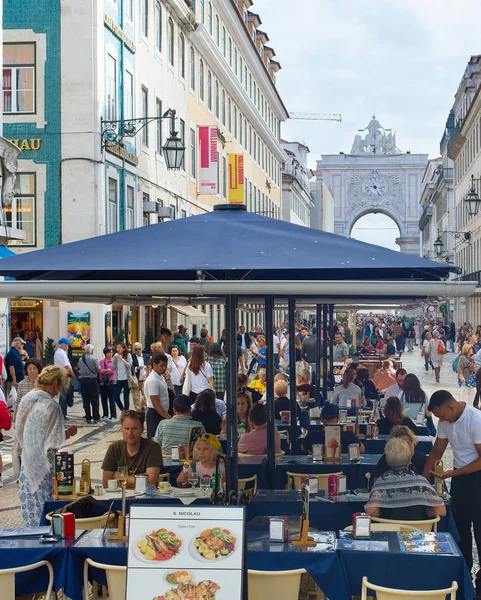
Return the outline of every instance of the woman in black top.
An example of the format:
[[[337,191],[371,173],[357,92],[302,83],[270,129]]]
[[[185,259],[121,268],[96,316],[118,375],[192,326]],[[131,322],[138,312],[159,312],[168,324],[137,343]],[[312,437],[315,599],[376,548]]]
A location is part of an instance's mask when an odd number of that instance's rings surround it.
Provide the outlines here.
[[[401,401],[396,397],[392,396],[387,399],[384,409],[384,416],[377,421],[377,425],[379,429],[379,434],[384,435],[389,435],[391,430],[395,426],[405,426],[415,432],[416,428],[412,420],[403,414]]]
[[[215,405],[215,394],[212,389],[206,389],[199,393],[196,398],[193,411],[191,412],[191,416],[194,420],[202,423],[207,433],[215,435],[220,434],[222,422],[221,416],[216,412]]]
[[[374,384],[369,377],[369,373],[368,369],[363,367],[358,367],[357,372],[356,379],[354,380],[354,384],[361,388],[368,407],[372,407],[372,400],[379,400],[379,394]]]

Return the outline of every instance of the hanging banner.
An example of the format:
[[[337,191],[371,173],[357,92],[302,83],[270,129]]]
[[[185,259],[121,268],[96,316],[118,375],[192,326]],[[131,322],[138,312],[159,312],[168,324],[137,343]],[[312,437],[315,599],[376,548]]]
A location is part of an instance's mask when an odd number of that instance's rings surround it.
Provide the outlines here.
[[[244,154],[228,154],[228,203],[239,204],[244,204]]]
[[[71,342],[72,355],[78,357],[82,355],[86,345],[90,342],[90,312],[68,312],[68,325],[67,334],[68,338]]]
[[[218,193],[218,172],[217,135],[217,127],[202,126],[198,127],[199,149],[199,194],[214,195]]]
[[[105,314],[105,346],[107,347],[111,347],[112,345],[112,312],[108,310]]]
[[[132,341],[132,312],[133,311],[129,310],[126,315],[126,340],[127,346],[131,347]]]

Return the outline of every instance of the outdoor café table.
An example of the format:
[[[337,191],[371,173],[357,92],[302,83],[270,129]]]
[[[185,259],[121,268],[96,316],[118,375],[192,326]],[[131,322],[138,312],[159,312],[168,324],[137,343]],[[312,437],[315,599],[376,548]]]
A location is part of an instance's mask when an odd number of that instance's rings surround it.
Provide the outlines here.
[[[313,462],[312,455],[297,455],[281,456],[277,463],[275,472],[273,489],[281,489],[286,488],[287,480],[287,471],[298,473],[326,474],[330,473],[343,472],[347,477],[347,489],[363,488],[367,486],[365,476],[367,472],[372,472],[382,455],[370,454],[363,454],[360,461],[356,462],[351,462],[348,456],[342,456],[340,462]]]
[[[287,438],[285,436],[281,436],[281,450],[287,454],[290,453],[290,449]],[[227,436],[222,434],[217,436],[222,446],[222,450],[225,455],[227,452]],[[289,426],[285,426],[286,428]]]
[[[415,425],[416,431],[415,430],[416,436],[429,436],[428,430],[426,425]],[[314,430],[317,428],[322,428],[323,426],[319,418],[310,418],[309,431]],[[359,424],[361,440],[365,438],[368,423]],[[355,421],[349,420],[347,424],[351,426],[356,426]]]
[[[331,530],[338,531],[352,525],[353,514],[364,511],[364,507],[369,494],[366,489],[359,489],[351,493],[334,496],[328,496],[326,491],[320,491],[317,495],[310,495],[309,510],[310,526],[320,530]],[[301,516],[302,504],[299,490],[273,490],[259,489],[247,507],[248,520],[261,516]],[[460,538],[454,520],[450,504],[446,503],[447,512],[446,517],[442,517],[438,524],[438,531],[450,533],[456,541]]]
[[[268,519],[262,518],[248,524],[248,567],[252,569],[271,570],[287,570],[299,568],[305,568],[328,596],[337,600],[350,600],[345,579],[340,564],[338,557],[335,552],[317,552],[311,547],[307,553],[288,544],[268,544]],[[78,543],[70,548],[68,554],[68,580],[65,590],[65,595],[73,600],[82,600],[82,591],[83,583],[82,579],[84,562],[86,558],[103,563],[115,565],[127,565],[127,542],[110,542],[102,537],[102,530],[93,530],[80,539]],[[99,570],[89,570],[90,576],[101,584],[106,584],[105,573]]]
[[[74,538],[53,543],[41,543],[40,536],[34,538],[0,538],[0,569],[6,569],[24,566],[44,560],[49,561],[52,565],[54,573],[54,591],[56,592],[65,587],[67,579],[67,548],[75,542]],[[45,592],[48,586],[48,572],[46,566],[38,569],[21,573],[15,576],[15,593],[16,597]],[[83,531],[76,531],[77,535],[81,535]]]
[[[453,581],[458,582],[457,600],[471,600],[476,596],[466,564],[453,539],[449,539],[455,555],[410,554],[401,552],[396,532],[374,532],[370,535],[372,540],[389,542],[389,552],[343,550],[339,551],[340,560],[350,589],[348,594],[356,596],[361,594],[362,579],[365,575],[372,584],[399,589],[416,590],[442,589],[450,587]],[[352,539],[352,535],[342,532],[345,537]]]
[[[386,443],[389,436],[380,434],[374,439],[367,438],[361,441],[365,447],[365,454],[383,454]],[[433,447],[433,438],[430,436],[417,436],[417,440],[416,451],[428,455],[431,451]]]

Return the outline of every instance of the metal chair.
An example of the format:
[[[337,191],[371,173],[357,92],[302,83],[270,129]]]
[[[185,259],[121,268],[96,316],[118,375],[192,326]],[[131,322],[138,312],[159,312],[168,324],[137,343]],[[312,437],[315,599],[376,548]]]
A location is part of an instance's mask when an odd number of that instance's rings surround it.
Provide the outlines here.
[[[458,587],[458,585],[454,580],[450,588],[440,590],[420,591],[393,589],[375,585],[368,582],[367,577],[363,577],[362,582],[362,589],[361,600],[368,600],[367,590],[375,591],[377,600],[404,600],[408,597],[418,600],[426,599],[435,600],[444,600],[449,593],[450,600],[455,600]]]
[[[108,591],[110,600],[125,600],[126,589],[127,567],[125,566],[118,566],[100,563],[90,560],[92,559],[87,558],[84,563],[84,577],[83,594],[85,600],[90,600],[88,585],[88,570],[89,566],[96,568],[105,570],[106,574]]]
[[[406,525],[399,523],[371,523],[371,531],[384,531],[407,532],[413,532],[420,530],[410,525]],[[352,531],[352,526],[349,526],[344,529],[346,531]]]
[[[238,479],[238,489],[244,491],[248,495],[250,500],[256,494],[257,490],[257,485],[258,479],[257,474],[253,476],[248,478]],[[252,483],[252,486],[248,485]]]
[[[54,582],[54,575],[53,568],[50,562],[44,560],[35,563],[23,566],[0,570],[0,598],[3,600],[15,600],[16,597],[15,592],[15,574],[37,569],[46,566],[49,573],[49,581],[47,590],[45,593],[45,600],[51,600]]]

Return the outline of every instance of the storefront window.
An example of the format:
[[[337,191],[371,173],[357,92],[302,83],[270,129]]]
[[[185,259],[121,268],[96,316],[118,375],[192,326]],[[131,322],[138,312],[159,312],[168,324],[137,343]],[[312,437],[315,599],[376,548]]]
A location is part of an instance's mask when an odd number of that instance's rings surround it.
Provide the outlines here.
[[[11,206],[5,208],[5,214],[7,226],[25,231],[26,236],[26,240],[17,240],[14,245],[36,245],[35,226],[36,185],[36,175],[33,173],[18,173],[16,179],[14,190],[14,195]]]

